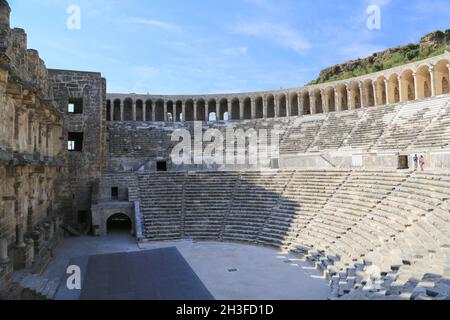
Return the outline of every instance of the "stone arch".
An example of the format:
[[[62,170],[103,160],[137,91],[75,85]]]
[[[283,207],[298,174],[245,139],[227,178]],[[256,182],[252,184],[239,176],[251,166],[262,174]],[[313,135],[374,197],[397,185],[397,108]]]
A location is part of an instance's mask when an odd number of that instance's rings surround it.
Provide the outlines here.
[[[374,92],[373,87],[373,81],[370,79],[368,79],[363,82],[364,87],[364,94],[365,92],[364,99],[364,104],[369,107],[371,106],[375,106]]]
[[[432,96],[431,82],[431,78],[430,67],[427,65],[422,65],[417,69],[416,74],[417,95],[416,99],[421,99],[428,98]]]
[[[267,118],[275,118],[275,97],[271,94],[267,96]]]
[[[111,100],[108,99],[107,101],[106,108],[106,119],[107,121],[111,121],[114,119],[111,119],[111,110],[112,106],[111,104]]]
[[[439,95],[446,94],[450,93],[450,89],[449,85],[450,81],[449,72],[449,61],[447,60],[441,60],[435,65],[434,69],[435,75],[435,79],[436,95]]]
[[[121,103],[120,99],[115,99],[113,103],[113,121],[121,121]]]
[[[329,87],[324,90],[325,99],[325,106],[327,106],[326,111],[329,112],[334,112],[336,111],[335,96],[335,91],[333,87]]]
[[[347,89],[345,84],[340,84],[335,88],[336,96],[336,102],[337,110],[339,111],[343,111],[348,110],[348,104]]]
[[[312,113],[311,111],[310,96],[308,91],[303,91],[301,95],[301,99],[302,103],[301,103],[303,111],[303,115],[309,115]]]
[[[137,100],[136,103],[136,121],[144,121],[143,103],[143,101],[141,100]]]
[[[298,116],[299,114],[299,108],[298,101],[299,103],[298,95],[299,94],[295,93],[296,92],[290,94],[290,116]]]
[[[159,122],[163,122],[165,121],[164,106],[165,102],[161,99],[160,99],[156,101],[155,106],[155,120],[153,121]]]
[[[133,119],[133,115],[132,111],[133,101],[131,98],[126,98],[124,101],[124,108],[123,115],[124,121],[132,121]]]
[[[264,113],[263,98],[260,96],[255,99],[256,113],[256,118],[258,119],[262,119],[264,117]]]
[[[217,107],[216,109],[217,104],[215,99],[210,99],[208,102],[207,109],[208,107],[207,113],[208,117],[207,121],[218,121]]]
[[[402,73],[401,80],[402,83],[401,88],[403,101],[401,102],[405,102],[415,100],[415,86],[413,72],[411,69],[407,69]]]
[[[219,101],[219,120],[229,121],[228,103],[228,100],[224,98]]]
[[[245,120],[249,120],[252,119],[252,108],[251,99],[250,97],[246,97],[243,102],[244,114],[242,115],[244,115],[243,119]]]
[[[237,98],[233,98],[231,102],[231,107],[230,120],[239,120],[240,118],[240,100]]]
[[[152,100],[148,100],[145,102],[146,116],[146,121],[154,121],[153,116],[153,104]]]
[[[278,108],[278,117],[286,117],[287,115],[287,98],[285,93],[280,93],[278,96],[278,104],[277,102]]]
[[[133,228],[132,218],[128,215],[124,213],[116,213],[109,216],[106,221],[106,225],[107,233],[109,234],[113,231],[117,231],[117,230],[129,232],[131,235]]]
[[[393,104],[398,103],[400,102],[400,98],[399,79],[398,74],[395,73],[391,75],[390,76],[388,80],[388,85],[389,91],[388,104]]]
[[[196,117],[197,121],[207,121],[206,116],[206,103],[204,99],[199,99],[198,101],[197,99],[196,106],[197,106],[196,111],[197,112]]]
[[[194,101],[191,99],[187,99],[185,103],[185,117],[184,121],[194,121]]]

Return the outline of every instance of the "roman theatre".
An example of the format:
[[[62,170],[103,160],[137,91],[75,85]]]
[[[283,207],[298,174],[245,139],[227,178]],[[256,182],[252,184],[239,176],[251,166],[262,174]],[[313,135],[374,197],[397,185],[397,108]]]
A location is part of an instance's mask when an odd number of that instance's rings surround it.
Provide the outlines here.
[[[450,53],[446,52],[421,60],[355,78],[275,91],[228,94],[182,95],[149,95],[108,93],[106,80],[97,72],[48,69],[36,50],[27,48],[27,36],[24,30],[10,27],[11,8],[6,0],[0,1],[0,297],[11,299],[94,299],[98,298],[187,299],[358,299],[441,300],[450,298]],[[211,129],[224,133],[229,129],[278,131],[279,135],[279,152],[253,163],[200,164],[174,163],[171,153],[179,141],[172,141],[172,134],[182,128],[194,139],[198,126],[203,133]],[[66,290],[66,267],[77,264],[83,272],[83,289],[79,292]],[[424,156],[425,170],[415,170],[413,159],[415,154]],[[245,153],[249,157],[247,145],[226,141]],[[97,270],[107,270],[109,277],[99,277]]]

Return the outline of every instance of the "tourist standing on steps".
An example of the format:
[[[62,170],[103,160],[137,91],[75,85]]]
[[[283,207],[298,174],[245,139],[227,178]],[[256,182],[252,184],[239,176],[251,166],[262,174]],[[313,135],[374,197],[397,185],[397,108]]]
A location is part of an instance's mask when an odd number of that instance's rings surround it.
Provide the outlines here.
[[[423,154],[422,156],[421,154],[419,162],[421,170],[422,171],[424,171],[425,161]]]
[[[414,170],[417,171],[418,169],[419,162],[419,158],[417,154],[416,153],[413,159],[414,165]]]

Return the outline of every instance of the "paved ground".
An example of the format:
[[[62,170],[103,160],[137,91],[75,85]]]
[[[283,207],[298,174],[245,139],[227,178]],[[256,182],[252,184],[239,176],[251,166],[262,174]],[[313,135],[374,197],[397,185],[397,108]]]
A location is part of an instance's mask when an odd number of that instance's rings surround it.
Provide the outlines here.
[[[215,299],[240,300],[318,300],[327,299],[329,292],[329,288],[326,281],[306,262],[298,259],[294,256],[281,253],[273,249],[237,244],[206,242],[195,243],[188,241],[183,241],[156,243],[149,243],[138,246],[132,237],[122,234],[115,234],[104,238],[86,237],[66,239],[59,248],[54,259],[46,272],[46,278],[63,278],[65,269],[71,259],[89,255],[95,255],[175,247],[181,254]]]

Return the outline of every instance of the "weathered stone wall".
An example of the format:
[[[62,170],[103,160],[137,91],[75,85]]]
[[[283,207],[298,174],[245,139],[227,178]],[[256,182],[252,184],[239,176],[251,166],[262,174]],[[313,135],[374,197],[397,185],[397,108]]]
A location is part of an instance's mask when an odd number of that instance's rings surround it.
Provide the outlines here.
[[[61,188],[61,193],[65,207],[67,222],[76,222],[78,211],[89,211],[92,203],[92,191],[94,185],[101,175],[106,165],[106,153],[105,149],[106,143],[106,112],[106,82],[99,73],[58,70],[49,70],[49,77],[54,98],[59,110],[64,116],[64,144],[67,149],[68,132],[83,133],[83,148],[81,152],[66,152],[67,170],[67,178]],[[68,113],[69,100],[75,98],[82,99],[83,109],[81,114],[72,114]]]
[[[52,102],[48,84],[47,70],[37,51],[27,49],[27,36],[23,29],[10,29],[9,22],[10,9],[8,3],[3,0],[0,3],[0,182],[0,241],[7,244],[0,247],[0,256],[8,258],[0,262],[0,291],[5,290],[11,279],[11,271],[42,265],[50,258],[50,252],[57,243],[60,235],[60,204],[55,186],[64,171],[63,152],[61,139],[63,119]]]

